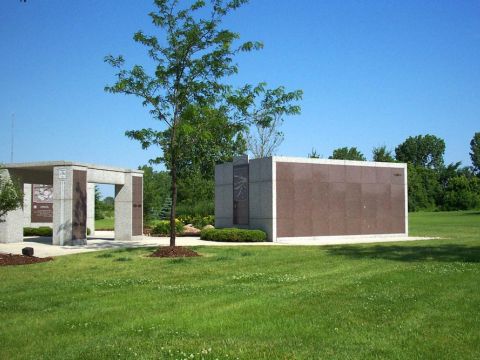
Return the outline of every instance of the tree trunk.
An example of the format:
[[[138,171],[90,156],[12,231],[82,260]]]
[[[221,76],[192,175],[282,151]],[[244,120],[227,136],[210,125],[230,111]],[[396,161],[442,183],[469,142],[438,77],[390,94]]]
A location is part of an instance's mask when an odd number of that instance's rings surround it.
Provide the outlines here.
[[[172,200],[170,216],[170,246],[176,246],[176,227],[175,218],[176,214],[177,192],[177,163],[176,143],[175,139],[176,133],[176,116],[174,120],[170,142],[171,164],[171,168],[170,172],[171,176],[171,196]]]
[[[172,157],[171,178],[171,193],[172,201],[170,217],[170,246],[176,246],[176,226],[175,217],[176,213],[177,191],[177,172],[176,165]]]

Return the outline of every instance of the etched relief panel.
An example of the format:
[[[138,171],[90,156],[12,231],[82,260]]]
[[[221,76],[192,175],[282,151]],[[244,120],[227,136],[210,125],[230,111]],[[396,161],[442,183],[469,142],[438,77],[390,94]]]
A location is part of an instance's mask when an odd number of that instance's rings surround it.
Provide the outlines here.
[[[233,167],[233,225],[249,225],[249,165],[239,165]]]
[[[86,238],[86,234],[87,230],[86,226],[87,214],[87,172],[82,170],[73,170],[73,191],[72,195],[73,199],[72,204],[72,240],[81,240]]]

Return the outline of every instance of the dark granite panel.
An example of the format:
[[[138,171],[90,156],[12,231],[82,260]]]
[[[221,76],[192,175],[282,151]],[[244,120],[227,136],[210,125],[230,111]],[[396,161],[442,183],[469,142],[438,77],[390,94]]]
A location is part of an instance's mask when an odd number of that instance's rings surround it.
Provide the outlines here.
[[[293,218],[294,224],[294,235],[292,236],[301,237],[312,236],[313,227],[312,223],[312,219],[309,213],[307,216],[296,216]]]
[[[361,184],[352,183],[348,183],[346,186],[345,202],[346,206],[346,213],[347,219],[360,219],[362,215],[362,199]]]
[[[391,216],[394,217],[404,217],[405,209],[405,190],[404,185],[398,185],[392,184],[391,187],[391,197],[390,195],[391,203]]]
[[[392,221],[391,217],[387,214],[378,214],[376,220],[376,225],[377,233],[380,234],[384,234],[391,233],[391,227]]]
[[[276,185],[277,191],[277,196],[276,200],[277,204],[277,218],[293,218],[294,212],[294,181],[277,181]]]
[[[306,181],[311,183],[312,181],[312,164],[302,164],[298,163],[300,164],[295,164],[293,175],[293,178],[296,183],[300,181]]]
[[[143,183],[142,178],[137,176],[133,176],[132,179],[132,235],[134,236],[143,235]]]
[[[314,184],[323,183],[328,183],[329,181],[329,165],[325,165],[321,164],[315,165],[311,164],[312,170],[312,179]]]
[[[346,219],[345,212],[339,211],[332,211],[329,215],[329,233],[324,235],[332,235],[330,236],[339,235],[345,235],[346,233]]]
[[[325,235],[329,234],[329,216],[328,211],[325,215],[318,216],[318,214],[312,215],[312,234],[308,235],[309,236],[314,236]]]
[[[312,183],[312,215],[311,213],[313,219],[321,218],[328,215],[329,209],[329,183]]]
[[[402,186],[405,182],[404,173],[404,169],[400,168],[392,168],[390,169],[391,173],[391,183],[394,184],[402,184]]]
[[[277,236],[280,237],[290,237],[294,236],[294,228],[295,230],[294,222],[293,218],[277,218]]]
[[[312,234],[329,234],[329,224],[328,220],[329,216],[329,184],[324,182],[313,182],[312,185],[312,212],[310,216],[312,223]]]
[[[375,168],[376,174],[376,182],[379,183],[386,184],[390,184],[391,182],[391,168],[380,167],[376,167],[378,168]]]
[[[375,217],[371,218],[367,218],[363,217],[362,219],[361,230],[361,234],[367,235],[372,234],[376,234],[376,219]]]
[[[345,179],[346,167],[341,165],[328,165],[329,167],[329,179],[330,183],[335,182],[341,182],[341,183],[345,182]]]
[[[362,167],[358,166],[346,166],[346,182],[351,183],[361,183],[362,181]]]
[[[341,212],[345,214],[346,205],[345,203],[346,183],[331,183],[329,187],[329,208],[331,212]]]
[[[375,185],[379,188],[379,191],[377,199],[377,203],[376,205],[378,210],[377,215],[380,214],[384,214],[388,216],[391,210],[391,185],[389,184],[379,184]]]
[[[72,199],[73,197],[72,206],[72,240],[81,240],[86,239],[86,235],[87,229],[86,225],[87,215],[87,172],[83,170],[73,170],[73,186]]]
[[[276,163],[276,180],[279,181],[293,181],[294,177],[294,167],[290,166],[292,164],[288,163]]]
[[[312,230],[312,215],[313,209],[312,202],[312,171],[310,164],[299,164],[302,165],[295,168],[299,170],[295,173],[294,188],[294,197],[293,204],[294,212],[293,217],[295,226],[294,227],[294,236],[311,236]]]
[[[365,184],[366,183],[374,184],[377,182],[376,179],[376,169],[375,167],[367,166],[369,167],[364,166],[366,167],[361,167],[362,175],[362,177],[361,182]]]
[[[356,235],[361,234],[362,228],[362,222],[360,217],[355,218],[347,216],[346,221],[346,235]]]
[[[405,218],[403,217],[392,217],[392,233],[404,233],[405,231]]]
[[[362,192],[362,219],[373,219],[373,223],[377,213],[377,199],[379,192],[377,184],[361,184]]]

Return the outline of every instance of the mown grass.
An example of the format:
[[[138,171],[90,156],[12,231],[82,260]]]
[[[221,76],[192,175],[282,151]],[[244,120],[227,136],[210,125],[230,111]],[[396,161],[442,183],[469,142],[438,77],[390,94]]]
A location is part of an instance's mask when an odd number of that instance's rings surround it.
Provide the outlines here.
[[[96,220],[95,221],[95,230],[99,230],[100,231],[105,230],[109,230],[113,231],[114,229],[114,217],[110,217],[102,219]]]
[[[177,259],[149,258],[150,249],[128,249],[59,257],[54,262],[18,267],[0,267],[0,359],[97,359],[101,358],[236,359],[354,359],[372,358],[427,359],[480,358],[480,212],[410,214],[412,235],[442,236],[442,240],[380,244],[320,247],[198,247],[201,258]]]

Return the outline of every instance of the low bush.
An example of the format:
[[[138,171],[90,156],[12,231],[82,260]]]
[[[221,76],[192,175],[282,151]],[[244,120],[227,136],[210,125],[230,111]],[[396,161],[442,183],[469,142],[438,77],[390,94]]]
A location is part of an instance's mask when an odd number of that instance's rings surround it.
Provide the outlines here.
[[[43,227],[37,227],[39,228],[31,227],[24,227],[23,232],[24,236],[49,236],[49,237],[53,236],[53,231],[51,227],[47,227],[45,226]],[[87,235],[91,235],[91,231],[90,228],[87,228]]]
[[[53,232],[52,228],[50,227],[40,227],[36,228],[32,227],[25,227],[23,231],[25,237],[26,236],[52,236]]]
[[[265,232],[260,230],[253,230],[233,228],[227,228],[223,229],[205,229],[201,231],[201,239],[204,240],[216,241],[229,242],[263,242],[267,240],[267,236]]]
[[[156,220],[158,221],[153,221],[151,224],[152,228],[151,230],[151,234],[158,235],[169,235],[170,233],[170,221],[168,220]],[[184,224],[179,220],[177,218],[175,222],[176,223],[175,228],[176,233],[179,234],[183,233]]]

